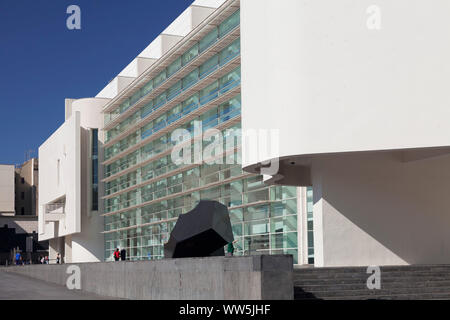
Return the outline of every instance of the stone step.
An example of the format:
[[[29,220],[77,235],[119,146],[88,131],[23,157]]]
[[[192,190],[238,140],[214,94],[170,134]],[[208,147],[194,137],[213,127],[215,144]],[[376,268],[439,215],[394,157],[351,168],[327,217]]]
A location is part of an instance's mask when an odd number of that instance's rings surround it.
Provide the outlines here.
[[[346,297],[357,296],[369,296],[373,297],[386,296],[398,295],[411,294],[429,294],[434,293],[443,294],[447,294],[450,296],[450,287],[427,287],[425,288],[421,288],[420,291],[415,288],[396,288],[376,290],[333,290],[317,291],[309,292],[298,288],[296,291],[294,288],[294,295],[298,297],[304,295],[308,296],[312,295],[318,298],[346,296]]]
[[[414,299],[450,299],[450,265],[423,265],[419,266],[397,266],[381,267],[381,290],[369,290],[366,285],[367,281],[371,274],[366,273],[367,267],[333,268],[295,268],[293,277],[294,279],[294,293],[295,299],[334,299],[345,300],[349,299],[353,300],[382,299],[392,300],[401,299],[405,300]]]
[[[305,291],[310,292],[322,291],[331,290],[367,290],[366,283],[360,283],[356,284],[348,283],[341,284],[319,284],[305,285],[299,286],[295,284],[296,288],[300,288]],[[423,282],[407,282],[381,283],[381,289],[407,288],[413,288],[417,289],[419,288],[442,287],[446,287],[450,288],[450,281],[427,281]]]
[[[320,285],[326,285],[330,286],[335,285],[349,284],[356,285],[361,284],[366,285],[368,277],[362,278],[337,278],[329,279],[331,278],[321,279],[294,279],[294,285],[297,286]],[[417,277],[396,277],[390,278],[382,277],[381,280],[382,285],[403,283],[407,282],[416,284],[421,283],[437,281],[441,281],[442,282],[446,281],[450,281],[450,278],[436,277],[429,277],[425,278]]]
[[[375,296],[350,296],[328,297],[324,297],[319,300],[450,300],[450,294],[444,293],[443,294],[437,293],[423,294],[417,293],[419,294],[404,294],[388,295],[382,296],[382,295],[374,297]],[[308,300],[312,298],[307,298]]]
[[[366,272],[368,266],[362,267],[326,267],[322,268],[306,267],[294,267],[294,273],[298,272],[305,273],[323,273],[331,271],[335,272],[338,271],[341,273],[345,273],[350,272],[350,273],[357,272]],[[381,266],[380,269],[385,272],[396,271],[405,271],[430,270],[450,270],[450,265],[411,265],[409,266]]]
[[[331,273],[327,274],[309,274],[305,275],[301,274],[294,274],[293,276],[294,280],[307,280],[338,279],[366,279],[372,274],[362,273]],[[385,273],[381,272],[381,279],[406,278],[433,278],[440,277],[443,279],[450,279],[450,272],[405,272]]]

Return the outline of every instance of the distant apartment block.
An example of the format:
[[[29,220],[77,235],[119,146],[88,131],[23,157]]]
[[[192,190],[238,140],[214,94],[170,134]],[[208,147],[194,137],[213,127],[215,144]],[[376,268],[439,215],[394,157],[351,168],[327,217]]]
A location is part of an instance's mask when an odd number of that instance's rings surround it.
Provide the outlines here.
[[[16,215],[27,216],[37,216],[38,186],[38,169],[39,165],[38,160],[33,158],[27,161],[22,165],[15,168],[15,209]]]
[[[0,216],[14,216],[15,212],[15,199],[14,195],[15,191],[14,177],[15,171],[15,167],[12,165],[0,165]]]

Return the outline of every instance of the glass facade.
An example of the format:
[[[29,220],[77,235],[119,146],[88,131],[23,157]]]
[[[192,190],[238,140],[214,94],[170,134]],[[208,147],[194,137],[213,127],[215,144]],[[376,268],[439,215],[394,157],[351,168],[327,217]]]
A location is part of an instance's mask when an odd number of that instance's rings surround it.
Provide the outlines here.
[[[277,254],[285,253],[294,255],[294,262],[298,263],[297,210],[297,187],[265,186],[261,177],[244,172],[240,164],[218,163],[214,164],[196,163],[176,165],[172,160],[171,153],[175,144],[171,140],[171,133],[177,129],[186,129],[192,139],[196,133],[195,124],[201,123],[203,131],[213,128],[220,128],[224,135],[223,153],[216,156],[239,159],[241,138],[237,136],[237,144],[231,148],[225,143],[227,135],[239,134],[241,106],[240,86],[241,74],[239,63],[234,59],[240,55],[240,38],[229,38],[221,45],[221,49],[187,73],[163,92],[156,91],[163,83],[172,79],[184,68],[236,28],[239,24],[239,9],[178,57],[162,72],[158,74],[112,112],[105,114],[106,124],[131,108],[137,109],[106,132],[105,160],[105,195],[104,199],[105,217],[105,258],[110,261],[115,248],[125,249],[130,260],[163,259],[163,248],[179,216],[193,209],[200,200],[216,200],[228,206],[234,235],[237,242],[235,246],[237,255]],[[138,102],[146,95],[154,95],[150,102],[136,108]]]
[[[91,155],[92,153],[92,181],[91,179],[92,187],[92,211],[98,211],[98,180],[99,176],[98,171],[98,129],[92,129],[92,140],[91,144],[92,148]]]

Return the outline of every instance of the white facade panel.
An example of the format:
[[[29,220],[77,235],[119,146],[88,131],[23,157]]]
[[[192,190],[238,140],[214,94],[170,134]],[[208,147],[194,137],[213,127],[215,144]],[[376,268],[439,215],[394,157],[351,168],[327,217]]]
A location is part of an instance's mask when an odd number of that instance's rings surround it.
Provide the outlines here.
[[[40,161],[39,174],[39,240],[47,240],[56,237],[60,237],[80,232],[81,230],[81,166],[80,161],[81,157],[80,134],[80,112],[75,112],[39,149],[39,157]],[[64,213],[63,211],[64,218],[57,222],[45,222],[46,218],[46,206],[53,203],[64,203]]]
[[[127,77],[119,76],[115,78],[112,81],[96,95],[96,98],[103,98],[112,99],[116,96],[132,82],[135,78],[133,77]]]
[[[303,155],[342,152],[450,146],[447,121],[450,115],[450,92],[447,85],[450,80],[450,42],[442,40],[448,38],[450,2],[443,0],[430,1],[418,0],[375,1],[361,0],[282,0],[247,0],[241,2],[242,78],[243,129],[274,128],[280,129],[280,156]]]

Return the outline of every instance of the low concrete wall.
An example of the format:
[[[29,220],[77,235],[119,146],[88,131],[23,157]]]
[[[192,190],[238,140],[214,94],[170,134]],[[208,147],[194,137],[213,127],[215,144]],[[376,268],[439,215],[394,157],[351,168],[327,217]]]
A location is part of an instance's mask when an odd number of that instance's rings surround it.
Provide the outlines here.
[[[277,255],[275,256],[217,257],[178,259],[169,259],[154,261],[93,263],[75,264],[80,267],[82,290],[104,296],[129,299],[170,300],[256,300],[264,299],[271,300],[293,300],[293,258],[289,255]],[[11,272],[65,286],[69,274],[65,273],[70,264],[63,265],[39,265],[3,268],[7,272]]]

